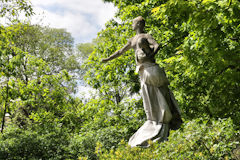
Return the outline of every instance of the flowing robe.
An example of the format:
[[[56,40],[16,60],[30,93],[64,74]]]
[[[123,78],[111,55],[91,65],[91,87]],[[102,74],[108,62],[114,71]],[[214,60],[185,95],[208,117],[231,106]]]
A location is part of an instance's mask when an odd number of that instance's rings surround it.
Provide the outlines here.
[[[166,141],[169,134],[169,129],[175,129],[179,128],[182,122],[178,105],[172,93],[168,88],[169,82],[166,76],[164,69],[159,67],[159,65],[155,63],[154,56],[150,53],[152,48],[141,48],[138,43],[135,52],[136,61],[137,65],[137,71],[140,75],[141,87],[141,95],[143,99],[143,104],[145,112],[147,117],[147,121],[140,127],[134,135],[130,138],[128,143],[131,147],[140,146],[146,147],[149,146],[148,141],[150,140],[154,142],[159,141]]]

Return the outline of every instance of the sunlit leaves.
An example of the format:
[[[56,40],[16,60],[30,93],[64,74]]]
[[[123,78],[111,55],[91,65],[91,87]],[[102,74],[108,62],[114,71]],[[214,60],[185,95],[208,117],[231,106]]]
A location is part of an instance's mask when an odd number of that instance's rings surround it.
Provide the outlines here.
[[[5,18],[9,20],[9,22],[14,21],[19,18],[20,14],[24,13],[23,14],[27,17],[27,16],[31,16],[33,14],[33,10],[31,5],[29,1],[30,0],[1,0],[0,17],[1,18],[5,17]]]
[[[92,54],[89,59],[88,66],[93,66],[86,75],[88,82],[94,87],[102,92],[111,93],[110,100],[114,96],[113,92],[106,92],[109,91],[119,90],[118,86],[123,86],[122,82],[129,84],[133,87],[135,83],[129,83],[134,78],[133,74],[134,66],[133,52],[129,52],[115,60],[104,64],[100,63],[100,59],[109,56],[126,44],[126,40],[133,36],[133,32],[131,29],[131,22],[134,17],[141,15],[146,19],[146,31],[152,35],[158,42],[162,48],[156,56],[156,61],[165,68],[171,83],[170,85],[179,101],[183,116],[190,118],[197,117],[206,114],[215,117],[226,117],[230,116],[235,119],[235,123],[239,121],[238,115],[239,97],[239,64],[240,59],[239,50],[239,17],[239,2],[235,0],[232,1],[224,0],[217,1],[213,0],[203,0],[205,1],[195,0],[189,1],[179,0],[157,1],[146,0],[138,2],[113,1],[119,10],[116,16],[120,19],[119,23],[113,20],[107,23],[107,28],[99,33],[99,39],[102,40],[96,44],[97,48]],[[125,77],[128,77],[125,82]]]
[[[182,93],[182,97],[179,101],[184,104],[183,110],[187,115],[203,113],[204,113],[219,117],[232,116],[239,104],[237,95],[240,93],[234,89],[238,86],[239,76],[239,65],[235,62],[240,60],[239,54],[237,54],[237,50],[239,50],[239,45],[238,40],[231,38],[239,35],[238,27],[239,19],[235,18],[239,9],[239,1],[227,1],[223,0],[219,1],[210,0],[198,1],[180,1],[168,1],[160,6],[156,6],[152,11],[155,17],[161,21],[163,25],[168,26],[168,28],[161,28],[167,31],[173,31],[174,35],[187,35],[184,39],[180,39],[177,47],[181,52],[181,58],[180,60],[177,55],[163,61],[168,63],[167,68],[170,64],[173,73],[169,72],[173,81],[172,83],[176,88],[176,94]],[[238,102],[235,106],[231,101]],[[231,93],[231,97],[224,93]],[[228,70],[231,70],[230,74],[227,74]],[[229,81],[233,82],[231,86]],[[231,111],[226,108],[232,108]],[[226,76],[229,78],[222,78]],[[163,49],[163,54],[165,54]]]
[[[221,158],[230,159],[235,159],[240,154],[234,154],[233,151],[239,143],[239,133],[240,132],[236,133],[233,127],[234,125],[230,119],[220,119],[217,121],[204,118],[196,119],[186,122],[183,127],[179,130],[170,132],[169,140],[161,143],[153,143],[151,147],[147,148],[142,148],[138,147],[132,148],[122,141],[117,149],[112,149],[109,151],[106,150],[101,143],[98,143],[96,150],[99,159],[106,160],[114,159],[118,160],[123,159],[130,159],[128,160],[137,159],[188,159],[217,159]]]

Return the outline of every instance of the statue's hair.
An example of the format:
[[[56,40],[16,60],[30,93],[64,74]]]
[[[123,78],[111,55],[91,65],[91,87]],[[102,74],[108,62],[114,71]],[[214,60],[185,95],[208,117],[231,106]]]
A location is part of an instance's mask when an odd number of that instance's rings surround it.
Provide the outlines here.
[[[134,19],[133,20],[133,21],[137,21],[141,23],[141,25],[145,26],[145,21],[143,17],[141,16],[139,16]]]

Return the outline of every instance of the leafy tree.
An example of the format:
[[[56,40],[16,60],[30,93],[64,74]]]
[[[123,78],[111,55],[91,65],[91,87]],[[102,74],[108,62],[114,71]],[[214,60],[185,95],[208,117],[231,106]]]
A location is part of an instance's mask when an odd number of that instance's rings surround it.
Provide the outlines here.
[[[195,1],[187,1],[181,0],[175,1],[171,0],[163,1],[142,0],[140,1],[106,1],[109,2],[114,2],[115,6],[119,9],[116,17],[122,20],[119,23],[114,20],[109,21],[106,25],[106,29],[100,32],[96,49],[89,58],[89,64],[90,68],[86,78],[91,86],[100,90],[107,95],[114,96],[114,92],[119,92],[122,98],[125,90],[129,94],[138,85],[134,73],[134,57],[131,51],[107,64],[101,64],[100,59],[108,56],[123,46],[132,35],[131,24],[131,20],[140,15],[146,18],[146,32],[150,33],[160,44],[163,47],[155,57],[158,63],[165,68],[171,83],[171,87],[175,94],[180,104],[184,117],[189,118],[198,117],[204,115],[208,115],[212,117],[232,117],[236,123],[239,122],[239,79],[240,81],[239,62],[240,58],[239,51],[239,16],[240,5],[238,0],[223,0],[217,1],[213,0]]]
[[[90,101],[80,108],[80,112],[78,114],[81,119],[81,127],[75,136],[70,142],[70,147],[73,153],[73,155],[77,155],[77,157],[73,157],[74,160],[78,157],[86,157],[90,159],[97,159],[97,156],[95,152],[96,143],[99,142],[103,144],[105,149],[109,150],[112,148],[117,148],[119,142],[123,139],[129,139],[132,133],[136,131],[140,125],[144,123],[144,117],[143,119],[144,112],[142,106],[142,102],[138,100],[130,100],[125,102],[121,102],[117,105],[113,102],[108,100],[104,100],[101,98],[97,98],[95,99],[91,99]]]
[[[10,23],[14,21],[18,18],[19,14],[20,13],[24,13],[25,17],[30,16],[33,14],[33,10],[31,4],[30,5],[29,0],[1,0],[0,17],[0,18],[4,17],[9,20]]]
[[[101,122],[101,125],[93,123],[96,128],[92,129],[96,132],[108,127],[104,123],[106,119],[111,119],[111,116],[107,117],[99,117],[98,114],[102,111],[106,111],[107,115],[117,112],[121,105],[129,101],[126,97],[131,97],[132,93],[138,93],[139,89],[138,77],[134,72],[135,68],[134,53],[130,51],[108,63],[100,63],[101,59],[107,57],[125,45],[134,34],[131,28],[131,20],[140,15],[146,19],[146,32],[150,33],[157,40],[161,46],[159,53],[155,57],[160,66],[165,68],[168,78],[170,79],[171,87],[178,100],[185,120],[207,115],[215,119],[229,117],[233,119],[236,125],[239,121],[239,64],[239,45],[238,40],[239,14],[240,4],[237,0],[229,1],[187,1],[181,0],[175,1],[171,0],[161,1],[146,0],[136,1],[109,1],[107,2],[113,2],[119,10],[116,15],[117,21],[113,19],[106,23],[106,28],[99,33],[95,49],[91,54],[85,64],[87,71],[85,78],[88,84],[99,91],[99,96],[106,101],[107,104],[102,106],[100,101],[96,105],[97,106],[92,115],[92,121]],[[102,159],[110,159],[114,149],[109,153],[109,148],[104,144],[103,149],[105,153]],[[120,125],[120,120],[110,125],[115,126],[121,126],[120,132],[129,127],[128,124]],[[136,105],[130,105],[134,111],[141,111],[141,102]],[[114,156],[121,155],[128,155],[129,153],[122,152],[125,148],[121,151],[117,150]],[[143,114],[137,114],[134,118],[143,121]],[[133,128],[130,133],[122,132],[123,134],[130,135],[135,132]],[[131,121],[129,126],[139,124],[138,122]],[[121,119],[123,115],[119,114],[114,118]],[[109,103],[112,104],[112,109],[108,110]],[[88,128],[93,127],[87,120]],[[169,146],[176,144],[170,141]],[[211,139],[208,143],[214,143]],[[227,147],[223,145],[222,150]],[[205,153],[209,151],[203,149]],[[196,151],[192,149],[192,154]],[[125,117],[130,117],[131,114]]]
[[[11,115],[12,121],[20,127],[28,127],[33,123],[41,123],[37,121],[42,121],[41,124],[46,125],[45,120],[46,117],[52,120],[58,120],[67,125],[73,121],[63,115],[69,115],[68,108],[75,109],[73,104],[78,104],[77,99],[75,101],[69,94],[75,87],[73,80],[66,70],[62,70],[60,63],[62,62],[70,63],[69,57],[72,55],[66,51],[71,51],[72,43],[72,39],[69,33],[68,33],[63,30],[51,29],[38,26],[31,26],[27,24],[15,23],[12,25],[4,26],[0,26],[1,31],[0,66],[0,74],[1,86],[0,90],[1,94],[0,101],[2,107],[0,115],[2,119],[2,133],[5,123],[5,115],[7,111]],[[48,38],[50,43],[42,43]],[[35,118],[41,115],[44,117],[43,119]],[[57,54],[55,60],[53,55],[50,54]],[[47,62],[42,59],[46,58]],[[72,62],[76,60],[72,58]],[[64,56],[70,54],[70,56]],[[24,3],[19,5],[24,5]]]
[[[192,0],[188,1],[180,0],[166,0],[162,1],[148,0],[129,1],[125,0],[105,0],[105,2],[112,2],[119,9],[116,15],[117,20],[110,20],[94,42],[85,44],[79,44],[77,49],[83,58],[89,57],[83,66],[86,71],[85,79],[89,85],[98,90],[99,94],[83,104],[81,100],[70,95],[70,91],[74,88],[72,76],[76,75],[80,65],[75,53],[72,49],[72,36],[64,30],[13,22],[15,25],[0,26],[0,104],[2,108],[0,114],[4,131],[0,136],[0,159],[76,159],[82,157],[90,159],[131,159],[136,158],[175,159],[202,159],[235,158],[232,151],[240,142],[235,131],[236,127],[230,119],[214,120],[219,117],[232,117],[235,123],[239,122],[239,42],[239,17],[240,3],[235,0]],[[190,119],[204,115],[208,115],[214,119],[199,118],[190,121],[186,121],[181,129],[170,133],[169,141],[160,144],[156,144],[145,150],[139,148],[131,149],[122,144],[118,148],[121,138],[127,140],[145,120],[141,99],[138,99],[139,86],[138,77],[135,72],[134,51],[128,51],[122,56],[106,64],[100,63],[100,59],[108,56],[121,48],[134,33],[131,28],[131,20],[140,15],[146,18],[146,31],[151,34],[163,47],[155,57],[160,66],[165,67],[173,89],[181,107],[185,119]],[[26,1],[13,0],[18,4],[14,9],[0,11],[3,16],[16,16],[13,10],[17,8],[32,14],[31,7]],[[4,121],[4,116],[6,112],[10,113],[13,122],[5,128]],[[97,141],[103,144],[95,151]]]
[[[21,34],[17,32],[22,32],[22,23],[18,25],[16,24],[12,26],[2,27],[1,33],[1,53],[0,60],[1,66],[0,70],[1,86],[0,90],[1,94],[0,101],[2,109],[1,108],[2,128],[2,133],[0,137],[1,144],[0,159],[55,159],[66,159],[73,155],[68,152],[67,147],[70,141],[69,135],[78,131],[82,122],[79,116],[79,110],[82,105],[81,100],[72,97],[69,93],[69,83],[72,83],[72,79],[66,70],[63,70],[57,74],[50,74],[50,66],[42,59],[24,52],[14,44],[15,36]],[[4,116],[7,111],[10,114],[11,120],[7,127],[4,123]],[[24,78],[21,77],[22,73]],[[18,140],[16,142],[16,136]]]
[[[213,117],[232,117],[237,122],[239,122],[239,96],[239,87],[240,69],[238,63],[240,59],[239,50],[239,41],[238,37],[240,33],[238,29],[240,5],[239,1],[227,1],[223,0],[219,1],[205,0],[207,1],[191,1],[187,2],[183,1],[176,1],[178,2],[169,1],[153,9],[154,17],[160,21],[162,26],[160,30],[163,33],[167,33],[171,35],[169,40],[170,42],[177,37],[183,37],[178,39],[178,43],[173,43],[165,48],[173,50],[175,47],[175,55],[167,59],[163,60],[171,69],[178,68],[171,75],[174,84],[181,98],[179,98],[184,112],[188,116],[192,117],[207,114]],[[167,53],[164,50],[160,53]]]
[[[23,54],[18,48],[14,46],[12,39],[17,32],[20,30],[16,29],[18,28],[14,29],[11,27],[5,27],[2,25],[0,25],[0,42],[1,46],[0,51],[0,83],[1,81],[0,90],[1,94],[0,99],[1,109],[0,116],[2,119],[1,127],[1,131],[2,133],[4,128],[5,122],[5,115],[6,113],[9,109],[9,100],[11,99],[10,90],[9,84],[11,77],[15,75],[15,66],[18,66],[19,62],[23,58]],[[29,16],[33,14],[32,8],[28,1],[16,0],[13,1],[9,0],[1,0],[0,18],[4,18],[3,17],[7,19],[11,22],[15,22],[17,18],[17,13],[22,12],[27,16]]]
[[[74,98],[68,93],[69,87],[73,80],[66,70],[51,70],[51,58],[47,59],[49,62],[44,61],[42,55],[38,53],[43,50],[45,43],[38,44],[39,38],[52,38],[47,47],[52,53],[61,52],[58,56],[65,54],[71,43],[64,42],[70,35],[63,30],[52,30],[48,28],[42,28],[38,26],[32,26],[14,21],[13,25],[9,24],[6,26],[0,26],[0,79],[0,102],[1,108],[0,117],[2,118],[1,125],[1,129],[2,133],[0,137],[1,144],[0,159],[67,159],[73,156],[73,154],[69,155],[67,148],[70,141],[70,134],[78,131],[82,122],[79,116],[79,110],[83,104],[78,98]],[[5,115],[7,111],[10,115],[12,121],[5,126]],[[14,16],[9,12],[4,15]],[[9,3],[14,1],[4,1]],[[25,4],[25,0],[20,6]],[[63,37],[63,39],[55,39]],[[51,56],[46,54],[46,57]],[[16,142],[16,136],[18,140]],[[24,6],[22,6],[24,11]]]
[[[73,39],[70,33],[69,33],[64,29],[59,29],[44,27],[38,25],[22,24],[21,28],[22,32],[15,36],[14,42],[17,47],[28,53],[37,57],[41,58],[49,64],[51,69],[49,74],[58,74],[61,70],[65,69],[73,75],[79,77],[80,64],[77,60],[77,56],[74,52],[73,45]]]
[[[79,80],[80,80],[81,85],[86,85],[86,81],[85,83],[83,76],[84,78],[85,72],[86,74],[87,67],[84,67],[84,63],[89,56],[94,50],[95,45],[96,41],[97,40],[92,40],[92,42],[90,43],[80,43],[76,45],[76,49],[77,57],[79,58],[80,68],[81,68]]]
[[[78,50],[79,54],[82,58],[83,59],[89,58],[87,57],[93,52],[94,48],[94,43],[79,43],[81,44],[77,44],[76,49],[77,47],[77,52]]]

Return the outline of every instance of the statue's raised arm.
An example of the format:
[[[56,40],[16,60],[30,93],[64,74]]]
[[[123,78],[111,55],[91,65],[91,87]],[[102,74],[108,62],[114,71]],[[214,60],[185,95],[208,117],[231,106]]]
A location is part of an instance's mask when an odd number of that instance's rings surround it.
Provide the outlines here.
[[[107,58],[105,58],[100,61],[105,62],[106,62],[113,59],[118,57],[124,53],[131,48],[131,41],[128,41],[128,42],[124,47],[117,51],[113,54]]]

